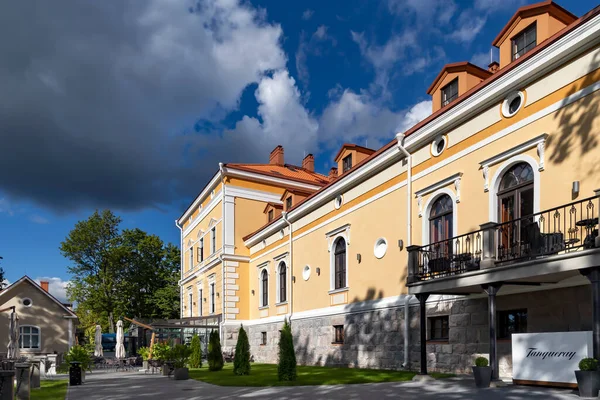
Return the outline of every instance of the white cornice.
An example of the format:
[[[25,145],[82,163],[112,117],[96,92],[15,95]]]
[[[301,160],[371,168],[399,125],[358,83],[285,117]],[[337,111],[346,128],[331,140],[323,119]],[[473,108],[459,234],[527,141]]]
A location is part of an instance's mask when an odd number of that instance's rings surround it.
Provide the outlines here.
[[[207,206],[203,208],[199,214],[192,222],[188,227],[183,230],[182,238],[184,238],[204,219],[208,213],[212,211],[217,204],[221,202],[222,196],[216,195],[207,205]]]
[[[293,222],[334,198],[338,194],[354,186],[385,168],[402,155],[396,146],[394,146],[372,159],[348,176],[336,181],[330,186],[319,192],[314,197],[303,203],[288,213],[288,220]],[[270,236],[288,225],[281,217],[275,222],[245,241],[245,245],[250,248],[263,239]]]
[[[221,261],[220,257],[215,257],[215,258],[192,274],[179,281],[179,285],[182,286],[194,278],[198,277],[204,273],[208,270],[212,268],[216,265]],[[214,254],[210,256],[216,255],[221,251],[218,251]]]
[[[284,187],[308,189],[311,190],[317,190],[322,187],[318,185],[313,185],[292,180],[283,178],[277,178],[261,174],[255,173],[239,170],[234,167],[225,167],[224,170],[226,175],[235,177],[248,178],[255,180],[263,181],[269,183],[277,184]]]
[[[437,182],[433,184],[415,192],[415,197],[424,196],[433,192],[441,188],[449,185],[454,183],[457,179],[461,179],[463,173],[459,172]]]
[[[499,102],[510,92],[521,88],[544,75],[556,67],[570,61],[574,57],[592,47],[596,45],[600,36],[600,16],[596,16],[567,34],[538,53],[533,55],[515,68],[482,88],[467,99],[414,132],[407,137],[405,145],[409,150],[413,150],[425,142],[438,135],[446,132],[453,127],[470,119],[477,114]]]
[[[182,216],[178,221],[179,224],[182,224],[192,211],[193,212],[201,201],[205,199],[205,197],[209,195],[213,188],[216,186],[220,179],[220,172],[217,172],[208,184],[204,189],[197,197],[191,205],[187,208],[185,212]]]
[[[268,192],[251,189],[229,185],[226,185],[225,190],[225,195],[230,196],[265,202],[273,203],[278,204],[282,204],[280,199],[280,195]]]
[[[537,147],[540,143],[544,143],[549,135],[545,133],[516,146],[491,157],[479,163],[482,168],[489,167],[504,161],[514,156],[532,148]],[[544,162],[540,163],[540,168],[543,169],[543,163]]]

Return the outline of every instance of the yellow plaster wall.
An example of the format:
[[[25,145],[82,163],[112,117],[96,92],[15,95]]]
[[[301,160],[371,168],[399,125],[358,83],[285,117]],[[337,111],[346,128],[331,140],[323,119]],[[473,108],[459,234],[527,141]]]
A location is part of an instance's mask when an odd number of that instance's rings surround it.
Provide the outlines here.
[[[215,254],[211,254],[211,236],[209,226],[211,219],[215,219],[217,221],[216,228],[216,250],[218,252],[222,245],[222,204],[220,201],[205,217],[201,222],[184,237],[183,244],[183,253],[184,258],[183,262],[184,268],[184,273],[190,271],[190,266],[189,247],[188,243],[191,239],[194,249],[194,267],[198,267],[197,256],[197,248],[199,239],[198,235],[200,231],[203,231],[204,243],[204,260],[203,264],[205,264],[214,258]]]
[[[198,206],[196,206],[192,214],[191,213],[192,219],[194,219],[198,216],[202,209],[208,205],[213,199],[210,192],[209,192],[201,202]],[[215,194],[219,193],[221,191],[222,185],[221,183],[218,183],[215,188],[214,190]],[[188,217],[184,223],[183,225],[183,229],[186,229],[191,223],[191,221],[189,217]],[[202,207],[199,206],[201,205]]]
[[[215,296],[215,313],[211,315],[221,314],[222,308],[222,298],[223,294],[222,285],[222,267],[220,262],[213,267],[203,273],[198,277],[183,285],[184,300],[185,308],[183,311],[183,317],[186,318],[190,316],[188,306],[188,295],[190,286],[193,297],[193,300],[196,304],[193,310],[193,317],[199,317],[197,307],[199,299],[199,290],[198,283],[202,281],[202,286],[204,291],[203,296],[208,300],[203,305],[203,316],[209,316],[210,304],[209,277],[213,275],[215,276],[215,290],[220,296]]]
[[[250,262],[239,262],[239,265],[236,269],[239,277],[237,283],[240,289],[236,292],[240,300],[236,305],[239,310],[239,315],[238,313],[237,318],[241,320],[245,320],[250,319],[250,315],[249,300],[251,295],[250,292],[250,276],[249,278]]]
[[[235,202],[234,221],[235,219],[234,228],[235,232],[234,236],[235,250],[235,254],[249,256],[249,250],[244,244],[243,237],[254,231],[265,224],[265,215],[263,212],[267,203],[243,198],[236,197]]]

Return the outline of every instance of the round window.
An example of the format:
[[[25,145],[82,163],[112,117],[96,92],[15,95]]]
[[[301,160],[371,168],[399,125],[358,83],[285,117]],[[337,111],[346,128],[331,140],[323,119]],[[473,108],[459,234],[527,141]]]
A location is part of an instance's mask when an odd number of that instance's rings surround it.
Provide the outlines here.
[[[431,145],[431,152],[434,156],[438,156],[444,151],[447,146],[447,141],[445,136],[440,136],[433,141]]]
[[[380,259],[386,254],[387,248],[387,242],[385,238],[380,238],[376,240],[374,247],[374,254],[376,258]]]
[[[310,266],[306,265],[303,270],[302,275],[304,280],[306,281],[309,279],[311,272],[311,270]]]
[[[29,298],[24,298],[22,302],[24,306],[29,307],[33,306],[32,305],[32,300]]]
[[[337,195],[334,201],[334,205],[335,209],[339,209],[343,203],[343,199],[342,195]]]
[[[502,105],[502,113],[504,117],[511,117],[515,115],[522,107],[524,102],[524,96],[523,92],[514,92],[505,99]]]

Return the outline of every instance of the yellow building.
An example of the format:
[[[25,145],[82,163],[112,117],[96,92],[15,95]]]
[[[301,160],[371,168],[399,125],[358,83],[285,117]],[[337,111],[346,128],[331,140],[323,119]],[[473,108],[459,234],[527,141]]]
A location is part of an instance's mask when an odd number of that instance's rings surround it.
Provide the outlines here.
[[[376,151],[351,144],[344,145],[335,158],[341,175],[319,176],[320,183],[301,187],[230,174],[241,167],[225,166],[178,221],[182,228],[182,303],[194,305],[198,284],[205,286],[212,276],[226,294],[214,313],[226,308],[221,327],[225,348],[234,346],[240,322],[248,329],[252,353],[257,361],[277,361],[278,331],[285,317],[291,320],[298,358],[301,363],[387,368],[402,368],[468,371],[477,355],[489,356],[496,375],[512,375],[511,340],[512,333],[598,330],[593,355],[600,357],[600,243],[597,232],[600,189],[600,9],[596,9],[579,18],[550,1],[519,8],[493,42],[501,57],[485,70],[466,62],[446,65],[428,89],[433,105],[432,114]],[[189,249],[214,226],[230,229],[232,239],[217,239],[218,252],[226,262],[213,261],[189,271]],[[236,208],[223,215],[219,193],[228,205],[228,184],[237,188],[230,194]],[[196,316],[188,305],[181,316]],[[207,196],[216,190],[216,200]],[[599,304],[591,302],[593,292]]]

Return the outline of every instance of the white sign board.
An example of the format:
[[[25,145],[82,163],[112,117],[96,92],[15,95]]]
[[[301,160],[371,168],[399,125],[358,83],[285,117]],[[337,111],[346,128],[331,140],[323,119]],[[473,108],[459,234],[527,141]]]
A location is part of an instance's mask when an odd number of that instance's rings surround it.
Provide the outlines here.
[[[592,331],[582,331],[580,332],[564,332],[542,333],[512,334],[513,381],[521,381],[576,384],[574,371],[579,369],[578,364],[581,359],[592,356]]]

